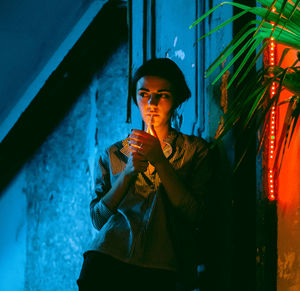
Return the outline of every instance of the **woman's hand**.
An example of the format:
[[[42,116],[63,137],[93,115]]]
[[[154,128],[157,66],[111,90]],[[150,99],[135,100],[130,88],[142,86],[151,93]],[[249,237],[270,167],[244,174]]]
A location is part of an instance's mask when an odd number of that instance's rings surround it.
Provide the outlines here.
[[[159,139],[145,132],[145,131],[135,129],[131,131],[133,132],[129,135],[129,145],[133,152],[134,153],[138,153],[141,155],[154,166],[165,158],[161,146]]]
[[[130,176],[130,175],[134,175],[140,172],[144,172],[146,171],[148,166],[148,162],[143,155],[136,151],[134,151],[130,153],[127,164],[124,171],[126,172],[124,173]]]

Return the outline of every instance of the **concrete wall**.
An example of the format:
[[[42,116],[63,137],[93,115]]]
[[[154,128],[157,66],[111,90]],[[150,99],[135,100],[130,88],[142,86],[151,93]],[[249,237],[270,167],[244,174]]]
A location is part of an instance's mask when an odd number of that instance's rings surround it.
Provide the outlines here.
[[[5,291],[34,290],[77,290],[76,283],[82,264],[82,255],[94,233],[89,216],[89,205],[93,183],[94,165],[98,148],[107,147],[112,143],[125,137],[131,127],[126,121],[126,113],[128,57],[128,50],[127,45],[122,45],[108,61],[89,87],[80,97],[60,124],[49,136],[30,161],[25,164],[18,175],[1,196],[0,205],[1,220],[0,255],[0,290]]]
[[[85,30],[103,6],[106,0],[84,0],[78,1],[66,0],[62,1],[56,0],[49,1],[29,0],[21,2],[17,0],[11,0],[9,1],[1,1],[0,7],[0,36],[1,40],[0,53],[0,61],[1,65],[0,70],[0,142],[4,138],[23,112],[26,109],[48,78],[57,67]]]
[[[300,127],[300,123],[298,119],[290,146],[286,148],[285,154],[283,160],[281,169],[279,173],[277,189],[278,193],[277,213],[278,217],[278,250],[277,291],[300,291],[300,178]],[[278,117],[278,125],[277,130],[278,137],[281,132],[287,108],[287,105],[280,106]],[[282,65],[283,67],[290,66],[297,58],[297,50],[291,50],[287,55]],[[288,99],[292,94],[286,90],[280,96],[281,100]],[[278,48],[282,51],[285,47],[282,46]]]
[[[27,207],[27,202],[25,194],[23,190],[26,186],[25,177],[25,171],[24,169],[19,173],[5,190],[0,199],[0,290],[5,291],[15,290],[14,291],[24,290],[25,275],[26,255],[27,221],[26,211]]]
[[[279,179],[278,191],[279,195],[278,200],[278,259],[277,286],[277,291],[300,291],[300,182],[299,178],[300,174],[300,167],[299,163],[300,157],[300,123],[298,122],[292,142],[288,150],[285,155]]]

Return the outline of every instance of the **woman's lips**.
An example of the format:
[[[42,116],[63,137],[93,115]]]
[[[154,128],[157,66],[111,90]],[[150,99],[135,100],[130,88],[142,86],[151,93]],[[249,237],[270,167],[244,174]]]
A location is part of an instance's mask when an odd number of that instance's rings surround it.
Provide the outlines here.
[[[157,113],[152,112],[154,113],[152,113],[151,111],[150,113],[146,113],[146,116],[159,116],[159,114]]]

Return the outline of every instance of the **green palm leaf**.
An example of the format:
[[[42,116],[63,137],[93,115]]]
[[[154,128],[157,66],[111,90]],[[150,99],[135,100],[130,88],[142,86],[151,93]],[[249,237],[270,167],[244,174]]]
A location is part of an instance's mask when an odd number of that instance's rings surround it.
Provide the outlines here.
[[[262,18],[262,21],[256,20],[247,23],[226,47],[209,67],[206,72],[206,78],[212,74],[232,53],[236,53],[230,61],[213,80],[211,84],[215,84],[228,69],[242,56],[244,57],[240,64],[230,79],[227,86],[229,88],[239,76],[239,78],[233,91],[235,96],[229,107],[224,119],[223,127],[220,130],[218,137],[219,140],[239,122],[244,129],[251,129],[255,132],[261,132],[257,149],[259,152],[266,137],[266,131],[270,116],[270,110],[271,106],[279,106],[284,103],[278,104],[280,93],[285,88],[294,94],[294,97],[283,102],[290,104],[285,117],[285,124],[279,139],[279,153],[282,149],[283,156],[286,148],[290,143],[296,124],[299,119],[300,109],[300,67],[295,67],[300,59],[300,51],[298,54],[298,60],[290,67],[283,69],[281,65],[291,47],[300,50],[300,0],[295,1],[283,0],[259,0],[263,7],[252,7],[238,3],[232,2],[224,2],[213,8],[206,13],[193,23],[190,27],[190,29],[202,21],[217,9],[224,5],[231,5],[241,9],[242,11],[224,22],[200,38],[201,40],[247,13],[252,13]],[[249,74],[270,42],[270,37],[273,37],[277,42],[289,46],[283,52],[277,66],[271,66],[258,70],[257,74]],[[278,83],[275,95],[270,99],[269,92],[271,87],[274,82]],[[240,77],[242,68],[251,60],[250,64]],[[247,78],[246,85],[242,82]],[[278,162],[279,155],[274,159]],[[277,11],[271,11],[275,7]],[[255,57],[251,56],[256,52]]]
[[[223,2],[210,10],[192,24],[190,27],[191,28],[198,24],[211,14],[218,8],[226,4],[237,7],[243,10],[243,11],[232,17],[209,32],[201,37],[200,39],[206,37],[245,14],[247,12],[252,13],[263,18],[254,32],[252,27],[248,23],[242,31],[248,31],[243,34],[248,36],[252,34],[252,38],[256,38],[261,40],[273,36],[277,42],[287,45],[293,48],[300,49],[300,29],[298,24],[300,21],[300,12],[296,9],[299,6],[300,0],[297,0],[295,6],[291,5],[287,0],[263,1],[261,0],[260,3],[265,4],[265,2],[270,5],[269,9],[260,7],[250,7],[242,4],[231,2]],[[206,72],[206,78],[232,53],[237,49],[244,38],[239,33],[228,46],[224,50],[212,65],[208,69]],[[233,61],[231,61],[229,66],[227,65],[218,76],[214,79],[213,84],[215,84],[225,71],[246,51],[248,50],[252,52],[257,48],[255,46],[259,41],[248,41],[237,53],[238,57],[235,57]],[[228,84],[228,89],[232,84],[238,75],[238,74],[235,73]],[[274,6],[280,9],[278,13],[272,12],[271,10]],[[239,73],[241,71],[246,62],[244,60],[238,69]],[[257,60],[263,51],[261,49],[255,59]],[[251,69],[256,64],[252,62],[251,67],[247,71],[248,74]],[[247,58],[250,58],[251,53],[247,53]],[[257,21],[250,23],[252,24],[257,23]],[[276,23],[273,26],[270,22]],[[298,22],[293,22],[294,18]],[[246,78],[242,75],[242,79]]]

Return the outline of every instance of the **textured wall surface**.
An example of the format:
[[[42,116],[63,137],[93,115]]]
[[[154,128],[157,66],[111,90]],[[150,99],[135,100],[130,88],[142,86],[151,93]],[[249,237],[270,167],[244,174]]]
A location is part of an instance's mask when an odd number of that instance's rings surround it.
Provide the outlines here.
[[[25,181],[25,171],[22,171],[16,175],[13,180],[0,197],[0,291],[19,291],[24,290],[26,256],[26,247],[27,225],[26,212],[27,204],[26,197],[23,190],[26,184]]]
[[[291,142],[285,153],[278,179],[278,202],[277,206],[278,224],[278,238],[277,242],[278,246],[277,283],[277,291],[300,291],[300,178],[300,166],[299,162],[300,158],[300,122],[298,121]],[[291,50],[283,62],[283,67],[290,66],[297,58],[297,50]],[[284,122],[287,106],[281,106],[279,113],[277,130],[279,135]],[[280,96],[281,100],[288,99],[292,94],[286,90]],[[278,48],[282,51],[285,47]]]
[[[93,184],[94,165],[98,151],[116,141],[126,137],[131,126],[125,123],[126,119],[126,111],[128,67],[128,46],[123,44],[109,60],[95,78],[91,85],[80,97],[62,121],[47,139],[31,159],[24,166],[21,173],[23,189],[19,191],[26,195],[19,203],[17,198],[13,201],[17,204],[21,203],[21,207],[24,212],[23,218],[28,231],[15,239],[24,240],[17,243],[23,247],[19,248],[24,254],[24,258],[11,261],[12,269],[18,267],[22,274],[13,279],[17,282],[14,286],[19,286],[17,290],[42,290],[46,291],[59,290],[77,290],[76,281],[79,275],[83,260],[82,256],[95,232],[90,221],[89,206]],[[16,192],[16,187],[12,187],[7,192]],[[9,291],[17,291],[6,285]],[[26,213],[26,199],[27,201],[27,216]],[[4,204],[5,194],[2,198]],[[12,193],[6,195],[12,197]],[[2,269],[0,274],[4,274]]]
[[[84,0],[78,1],[66,0],[62,1],[56,0],[49,1],[29,0],[23,3],[15,0],[9,1],[1,1],[0,18],[1,35],[2,43],[0,50],[0,76],[1,80],[0,87],[0,142],[2,140],[38,92],[48,78],[56,68],[78,39],[106,1],[107,0]]]
[[[300,174],[300,167],[299,163],[300,157],[300,123],[298,122],[291,144],[285,156],[280,174],[278,191],[279,195],[278,202],[278,248],[277,291],[300,291],[300,182],[299,178]]]
[[[80,255],[87,239],[91,234],[88,215],[88,201],[91,181],[88,164],[87,139],[87,129],[89,125],[89,117],[91,110],[91,99],[87,91],[74,106],[69,114],[42,146],[34,157],[28,164],[26,170],[26,178],[27,182],[26,193],[28,204],[27,258],[26,275],[26,290],[70,290],[74,290],[74,281],[79,271]]]
[[[103,71],[98,78],[98,85],[97,112],[97,141],[98,145],[97,147],[100,151],[113,143],[122,139],[126,138],[133,125],[125,123],[126,119],[126,112],[128,89],[128,75],[127,46],[121,47],[117,56],[108,60]]]

